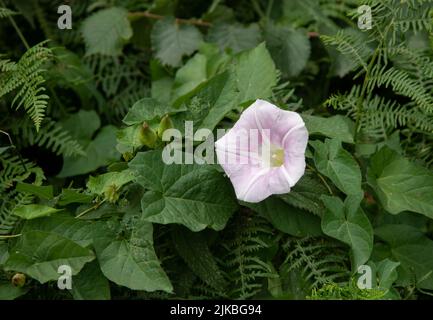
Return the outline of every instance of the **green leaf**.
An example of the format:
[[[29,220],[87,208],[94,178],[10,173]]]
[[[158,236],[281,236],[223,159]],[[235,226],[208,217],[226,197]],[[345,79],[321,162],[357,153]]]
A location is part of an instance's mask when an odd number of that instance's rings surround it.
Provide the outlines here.
[[[117,129],[113,126],[109,125],[102,128],[94,140],[89,143],[85,150],[86,156],[72,157],[65,158],[62,170],[57,176],[62,178],[88,173],[119,159],[120,155],[116,149],[116,133]]]
[[[283,232],[297,237],[316,236],[322,235],[320,223],[320,219],[317,217],[307,212],[291,206],[282,200],[276,197],[271,197],[258,203],[242,203],[246,206],[257,212],[271,222],[274,227]]]
[[[323,117],[307,115],[301,115],[304,121],[310,135],[315,135],[315,134],[332,138],[339,139],[343,142],[350,143],[354,143],[354,124],[349,118],[339,115],[328,117]]]
[[[127,14],[128,14],[126,9],[114,7],[99,11],[87,18],[83,21],[81,30],[86,46],[86,54],[89,55],[94,54],[113,55],[119,55],[122,51],[123,45],[132,37],[133,33]]]
[[[119,189],[124,185],[130,182],[135,178],[131,170],[125,170],[120,172],[111,172],[94,177],[91,176],[87,184],[89,191],[95,194],[102,195],[111,187],[114,186]]]
[[[202,36],[199,30],[195,26],[182,24],[177,23],[174,17],[167,17],[155,23],[151,34],[152,48],[156,51],[156,56],[163,64],[175,67],[180,66],[184,55],[189,55],[198,49],[200,44],[202,41]]]
[[[153,229],[152,224],[144,222],[138,222],[128,237],[117,237],[115,228],[106,228],[96,236],[94,240],[97,257],[103,274],[110,280],[119,285],[127,287],[133,290],[155,291],[160,290],[168,292],[172,292],[173,288],[167,276],[162,268],[153,248]]]
[[[330,193],[320,180],[311,174],[305,173],[304,175],[296,184],[287,194],[278,195],[278,197],[290,205],[303,210],[313,213],[318,216],[322,215],[325,209],[321,200],[319,196]]]
[[[142,201],[143,219],[150,222],[165,224],[176,223],[184,225],[193,231],[200,231],[207,227],[217,230],[223,229],[233,212],[237,209],[237,205],[232,186],[213,166],[194,164],[189,165],[175,164],[166,164],[162,161],[161,150],[139,153],[130,163],[130,168],[138,173],[137,182],[149,190],[144,194]]]
[[[173,88],[172,99],[174,101],[195,89],[200,84],[207,80],[207,59],[205,55],[197,53],[193,58],[189,59],[187,63],[181,68],[176,72]]]
[[[260,43],[261,39],[261,33],[259,27],[255,22],[247,26],[244,26],[239,23],[234,23],[230,24],[222,22],[224,23],[219,23],[213,24],[208,33],[207,37],[207,41],[217,44],[222,51],[229,48],[235,53],[246,50],[251,49],[255,47]]]
[[[29,220],[41,217],[49,216],[57,212],[62,211],[62,209],[57,209],[43,205],[33,204],[29,205],[24,205],[17,207],[13,210],[13,213],[23,219]]]
[[[433,241],[428,238],[415,228],[407,225],[394,225],[390,224],[376,228],[375,233],[377,236],[388,244],[388,250],[389,258],[402,264],[398,268],[399,276],[401,271],[406,273],[412,281],[414,280],[418,288],[433,290],[433,257],[431,253],[433,252]]]
[[[184,105],[187,105],[188,112],[179,115],[178,121],[183,126],[185,120],[189,120],[194,121],[194,129],[205,128],[212,131],[225,116],[229,112],[237,107],[238,97],[235,80],[233,76],[230,72],[227,71],[212,78],[200,87],[194,94],[191,99],[187,100]]]
[[[16,187],[16,191],[32,194],[42,199],[49,200],[50,200],[54,197],[53,192],[53,186],[39,186],[31,184],[19,182]]]
[[[370,221],[361,208],[360,203],[362,199],[362,194],[357,195],[351,195],[346,197],[344,204],[340,198],[327,196],[322,196],[322,200],[327,209],[322,218],[322,229],[324,233],[347,244],[351,247],[354,268],[355,270],[369,259],[373,248],[373,230]]]
[[[58,202],[57,204],[60,206],[66,206],[73,203],[89,203],[95,198],[91,195],[86,194],[82,193],[79,189],[71,189],[67,188],[69,189],[63,189]]]
[[[262,43],[254,49],[240,53],[236,58],[234,68],[237,86],[239,91],[239,102],[243,103],[249,101],[261,98],[267,98],[271,96],[273,87],[277,84],[277,71],[274,63],[264,43]]]
[[[265,33],[266,42],[270,52],[277,66],[277,68],[281,70],[284,75],[292,77],[297,76],[305,67],[309,59],[311,48],[307,32],[302,30],[295,30],[289,27],[270,24],[268,24]]]
[[[46,218],[27,221],[23,228],[22,232],[39,231],[52,233],[72,241],[83,247],[89,246],[92,242],[92,234],[96,229],[91,223],[63,214],[58,215]]]
[[[9,257],[4,266],[5,270],[12,271],[22,272],[37,280],[41,283],[45,283],[51,280],[56,280],[59,278],[58,267],[62,265],[67,265],[71,267],[73,275],[77,274],[87,262],[94,260],[93,252],[66,238],[50,232],[34,231],[30,231],[22,234],[17,244],[13,249]]]
[[[4,283],[0,282],[0,300],[13,300],[27,293],[28,290],[25,288],[21,288],[13,286],[11,283]]]
[[[397,268],[400,264],[399,262],[395,262],[388,259],[385,259],[376,264],[376,271],[378,279],[378,281],[377,285],[379,289],[384,289],[388,290],[392,288],[392,284],[396,281],[398,277]]]
[[[94,110],[88,111],[84,110],[80,110],[80,111],[70,116],[62,123],[62,127],[66,130],[71,133],[72,137],[80,142],[83,146],[87,146],[90,142],[92,137],[96,131],[100,128],[101,124],[100,119],[98,115]]]
[[[385,209],[392,214],[397,214],[404,211],[411,211],[419,213],[433,219],[433,172],[400,156],[394,151],[385,146],[372,157],[367,174],[367,180],[369,184],[375,191]]]
[[[206,238],[202,233],[191,232],[187,229],[179,227],[174,227],[171,233],[173,244],[176,250],[189,267],[200,279],[213,288],[222,291],[227,284],[220,270],[214,257],[209,249]]]
[[[124,118],[123,122],[128,125],[142,124],[144,121],[149,122],[158,119],[162,118],[165,114],[172,114],[183,111],[186,109],[178,108],[174,108],[170,105],[166,104],[163,104],[152,98],[143,98],[135,103]]]
[[[71,294],[75,300],[109,300],[111,297],[109,283],[101,271],[99,265],[96,261],[92,261],[84,266],[78,275],[74,276],[72,280],[73,286],[72,284]]]
[[[361,172],[358,164],[348,151],[346,151],[342,146],[340,140],[334,139],[326,139],[324,143],[317,141],[312,141],[309,143],[315,148],[314,159],[315,164],[319,172],[330,178],[335,185],[342,191],[348,195],[355,195],[361,192],[361,183],[362,181]]]

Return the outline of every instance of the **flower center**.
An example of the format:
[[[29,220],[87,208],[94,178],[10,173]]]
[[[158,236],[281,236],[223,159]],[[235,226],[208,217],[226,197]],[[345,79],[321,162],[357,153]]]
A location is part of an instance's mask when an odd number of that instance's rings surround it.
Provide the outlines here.
[[[280,148],[276,148],[272,150],[271,151],[271,156],[270,163],[272,167],[278,167],[283,165],[284,163],[284,155],[285,157],[284,149]]]

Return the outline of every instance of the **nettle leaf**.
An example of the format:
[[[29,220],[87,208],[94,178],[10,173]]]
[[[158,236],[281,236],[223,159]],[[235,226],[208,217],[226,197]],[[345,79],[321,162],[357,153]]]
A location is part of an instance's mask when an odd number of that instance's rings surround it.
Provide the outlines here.
[[[261,32],[259,26],[255,23],[245,26],[239,23],[231,23],[231,24],[222,22],[224,23],[216,23],[210,28],[207,36],[207,40],[212,43],[216,43],[222,51],[229,48],[235,53],[253,48],[257,46],[261,41]]]
[[[254,49],[240,53],[235,59],[234,70],[236,78],[236,81],[239,92],[239,102],[243,103],[261,98],[262,99],[270,97],[273,89],[277,82],[277,71],[274,62],[264,44],[264,42]]]
[[[128,287],[133,290],[155,291],[160,290],[168,292],[172,292],[173,288],[167,276],[162,268],[154,250],[153,243],[153,228],[151,223],[143,222],[138,222],[127,237],[118,236],[117,232],[118,226],[107,227],[108,225],[95,234],[94,244],[98,260],[103,274],[110,280],[119,285]]]
[[[227,179],[211,165],[187,164],[165,164],[162,159],[161,150],[139,153],[130,163],[130,168],[137,173],[137,182],[149,190],[142,197],[142,218],[147,221],[164,224],[176,223],[184,225],[193,231],[199,231],[208,227],[218,230],[223,229],[231,215],[238,208],[232,187]]]
[[[361,171],[358,164],[351,154],[343,148],[340,140],[336,139],[326,139],[324,143],[317,141],[311,141],[310,144],[315,148],[314,159],[315,164],[319,172],[330,178],[335,185],[342,191],[348,195],[355,195],[362,191],[361,184],[362,180]]]
[[[387,253],[390,259],[397,261],[401,264],[398,268],[398,274],[407,274],[409,279],[414,282],[418,288],[432,290],[433,288],[433,257],[431,253],[433,252],[433,241],[428,238],[417,229],[411,226],[405,225],[395,225],[389,224],[375,229],[375,234],[388,244]]]
[[[164,104],[152,98],[143,98],[135,103],[124,118],[123,121],[125,124],[130,125],[140,124],[145,121],[149,122],[162,117],[167,114],[172,114],[183,111],[186,109],[179,108],[175,108],[168,104]]]
[[[126,170],[119,172],[111,172],[93,177],[91,176],[87,184],[89,191],[95,194],[102,195],[110,188],[114,187],[117,189],[119,189],[124,185],[134,180],[135,177],[131,170]]]
[[[246,206],[258,213],[272,223],[274,227],[283,232],[297,237],[316,236],[322,235],[320,223],[320,219],[316,216],[297,208],[291,206],[282,200],[276,197],[271,197],[258,203],[242,203]]]
[[[51,232],[35,231],[29,231],[23,233],[17,244],[12,250],[10,255],[4,266],[5,270],[12,271],[22,272],[37,280],[41,283],[45,283],[51,280],[57,280],[59,277],[58,268],[62,265],[67,265],[71,267],[73,276],[80,271],[86,263],[91,261],[95,258],[93,252],[66,238]]]
[[[114,7],[99,11],[84,20],[82,24],[81,32],[86,45],[86,54],[89,55],[94,54],[113,55],[119,55],[122,51],[123,45],[132,37],[133,33],[128,17],[128,11],[122,8]]]
[[[367,180],[369,184],[375,191],[385,209],[392,214],[397,214],[404,211],[411,211],[419,213],[433,219],[433,172],[400,156],[394,151],[385,146],[371,158],[370,166],[367,173]]]
[[[17,207],[13,210],[13,213],[23,219],[29,220],[41,217],[49,216],[60,211],[62,211],[62,209],[56,209],[48,206],[36,204],[31,204],[29,205],[24,205]]]
[[[151,35],[152,47],[156,51],[156,56],[163,64],[175,67],[180,66],[184,55],[189,55],[198,49],[202,40],[202,35],[198,29],[195,26],[183,24],[183,25],[177,23],[174,17],[167,17],[155,23],[153,27]]]
[[[373,229],[369,220],[359,205],[363,196],[361,192],[359,195],[348,195],[343,204],[341,199],[337,197],[326,196],[322,196],[322,200],[327,209],[322,218],[322,229],[324,233],[349,245],[352,253],[354,269],[357,270],[358,267],[368,261],[373,248]]]
[[[105,277],[101,271],[99,265],[96,261],[92,261],[84,266],[84,267],[79,274],[73,277],[72,282],[73,283],[72,288],[70,292],[75,300],[108,300],[111,298],[109,282]]]
[[[339,115],[328,117],[323,117],[308,115],[301,115],[304,121],[310,135],[315,135],[315,134],[332,138],[339,139],[343,142],[350,143],[354,143],[354,123],[349,118]]]
[[[298,75],[305,67],[308,61],[311,51],[311,47],[308,36],[306,31],[302,30],[296,30],[286,26],[279,26],[271,24],[268,24],[265,33],[266,42],[270,52],[278,68],[285,75],[293,77]]]

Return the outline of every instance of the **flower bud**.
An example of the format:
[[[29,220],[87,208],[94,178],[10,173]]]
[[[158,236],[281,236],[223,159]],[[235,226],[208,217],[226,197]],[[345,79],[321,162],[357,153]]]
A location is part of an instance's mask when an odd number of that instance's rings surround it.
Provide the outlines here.
[[[158,137],[162,138],[163,134],[165,130],[170,129],[174,127],[173,123],[169,116],[170,115],[165,115],[161,120],[159,125],[158,132]]]
[[[156,134],[149,126],[145,121],[140,129],[140,134],[139,138],[141,143],[146,146],[150,148],[154,148],[157,140],[157,136]]]
[[[26,281],[26,276],[22,273],[17,273],[12,277],[11,281],[13,286],[17,287],[21,287],[20,288],[24,286]]]

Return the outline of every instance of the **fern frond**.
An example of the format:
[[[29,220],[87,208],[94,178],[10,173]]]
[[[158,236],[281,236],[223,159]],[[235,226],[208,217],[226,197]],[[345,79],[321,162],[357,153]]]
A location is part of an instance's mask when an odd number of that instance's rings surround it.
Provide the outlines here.
[[[18,13],[14,11],[7,8],[0,8],[0,18],[7,18],[14,15],[17,15]]]
[[[33,128],[28,125],[28,121],[20,122],[20,125],[13,127],[15,134],[20,136],[23,145],[29,145],[31,146],[36,145],[47,149],[58,155],[62,155],[66,157],[85,155],[85,151],[79,142],[73,138],[69,132],[65,130],[61,124],[49,119],[45,119],[42,127],[38,132],[34,132]]]
[[[348,57],[356,62],[358,66],[362,66],[363,70],[367,70],[368,64],[368,59],[372,52],[366,42],[366,40],[362,33],[358,34],[359,33],[350,32],[350,33],[346,30],[340,30],[334,35],[329,36],[325,35],[321,36],[321,40],[323,41],[325,45],[334,46],[342,54]]]
[[[26,52],[14,66],[11,62],[4,62],[0,65],[3,72],[0,77],[0,98],[14,90],[18,90],[11,104],[17,109],[23,107],[29,115],[38,131],[43,120],[49,97],[43,93],[45,89],[43,85],[45,81],[43,74],[45,70],[42,67],[52,56],[51,50],[43,46],[47,42],[43,42],[26,51]]]
[[[274,275],[272,271],[273,269],[268,262],[262,260],[258,254],[262,250],[269,246],[265,239],[272,238],[273,231],[269,226],[267,221],[259,217],[249,218],[241,216],[233,229],[228,231],[232,234],[223,244],[223,249],[224,253],[220,262],[224,270],[226,270],[226,275],[228,282],[231,286],[228,290],[228,296],[237,299],[245,299],[250,298],[257,294],[263,287],[263,280]]]
[[[371,91],[378,86],[390,87],[398,94],[408,97],[414,101],[426,112],[433,113],[433,99],[432,95],[428,93],[422,85],[412,78],[410,74],[403,70],[399,70],[394,67],[387,69],[387,66],[378,66],[372,69],[371,77],[369,78],[367,87]]]
[[[326,284],[333,283],[345,283],[349,277],[348,259],[347,254],[339,245],[323,239],[305,238],[301,239],[289,239],[284,246],[287,253],[286,258],[280,268],[280,273],[283,275],[288,274],[293,271],[299,272],[304,280],[310,284],[310,290],[314,288],[319,288]]]

